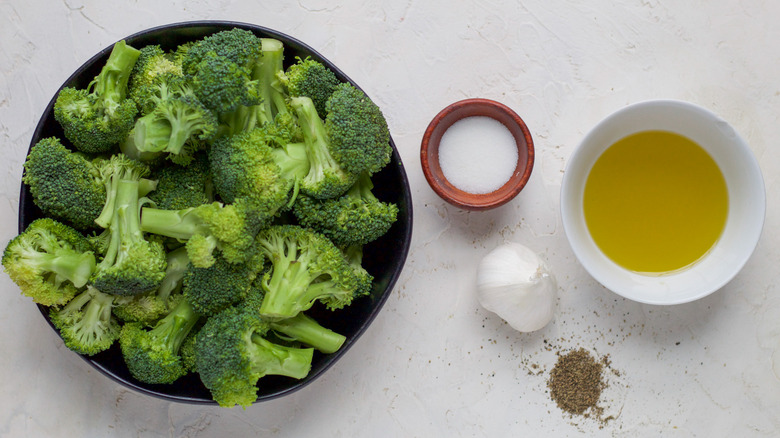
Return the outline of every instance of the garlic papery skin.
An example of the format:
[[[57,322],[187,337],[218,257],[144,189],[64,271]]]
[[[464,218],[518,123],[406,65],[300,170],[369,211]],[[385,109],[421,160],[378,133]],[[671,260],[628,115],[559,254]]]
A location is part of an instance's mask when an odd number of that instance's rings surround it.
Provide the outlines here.
[[[553,318],[557,294],[557,285],[555,279],[544,262],[535,252],[519,243],[505,243],[485,255],[478,265],[476,278],[479,303],[486,309],[496,314],[507,322],[514,329],[523,332],[537,331],[547,325]]]

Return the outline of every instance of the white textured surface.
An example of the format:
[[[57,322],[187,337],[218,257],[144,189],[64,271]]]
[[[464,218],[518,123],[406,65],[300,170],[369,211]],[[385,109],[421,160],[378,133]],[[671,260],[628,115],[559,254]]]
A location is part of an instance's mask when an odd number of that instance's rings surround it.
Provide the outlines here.
[[[381,314],[356,345],[319,380],[292,395],[243,410],[171,404],[131,392],[105,378],[64,347],[33,306],[4,275],[0,279],[0,437],[220,437],[224,436],[325,437],[554,436],[777,437],[780,431],[780,293],[776,283],[780,254],[778,179],[780,172],[780,81],[780,3],[766,0],[522,1],[347,1],[338,6],[322,0],[276,1],[191,0],[187,1],[1,0],[0,5],[0,142],[3,152],[0,188],[3,242],[15,234],[21,167],[36,120],[56,89],[74,69],[100,49],[129,34],[158,24],[197,19],[232,19],[271,27],[303,40],[341,67],[384,109],[412,184],[415,211],[414,238],[406,269]],[[707,107],[732,123],[751,145],[765,174],[768,198],[767,224],[756,252],[739,276],[722,290],[701,301],[673,307],[657,307],[624,301],[596,284],[576,262],[563,234],[558,213],[558,193],[566,159],[586,131],[605,115],[625,105],[650,98],[679,98]],[[428,122],[443,106],[466,97],[494,98],[510,106],[524,118],[535,138],[537,162],[531,181],[518,198],[498,210],[480,213],[463,212],[440,201],[426,183],[419,166],[419,141]],[[475,266],[482,256],[502,241],[519,241],[540,253],[557,276],[560,296],[554,322],[539,333],[518,334],[477,304],[474,288]],[[610,357],[620,376],[613,375],[602,404],[618,418],[606,425],[562,413],[549,398],[545,382],[558,350],[581,347]]]

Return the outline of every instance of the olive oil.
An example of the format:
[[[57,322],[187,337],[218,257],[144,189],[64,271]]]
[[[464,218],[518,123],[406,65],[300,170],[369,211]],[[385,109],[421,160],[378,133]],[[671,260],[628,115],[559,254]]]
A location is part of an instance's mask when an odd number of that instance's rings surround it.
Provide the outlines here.
[[[701,259],[717,242],[725,226],[729,202],[725,180],[716,162],[701,146],[679,134],[663,131],[643,131],[626,137],[611,145],[597,160],[590,172],[585,185],[583,206],[586,223],[592,238],[605,255],[626,269],[645,274],[663,274],[683,269]]]

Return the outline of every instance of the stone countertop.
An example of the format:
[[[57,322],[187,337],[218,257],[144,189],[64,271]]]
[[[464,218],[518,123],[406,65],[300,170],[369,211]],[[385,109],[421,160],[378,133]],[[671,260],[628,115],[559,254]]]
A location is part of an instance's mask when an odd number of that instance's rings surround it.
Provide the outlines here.
[[[414,237],[405,270],[377,320],[339,362],[316,381],[296,393],[242,410],[171,403],[138,394],[109,380],[66,349],[32,304],[5,275],[1,277],[0,349],[0,437],[221,437],[225,436],[324,437],[506,437],[510,436],[677,437],[777,437],[780,431],[780,295],[776,283],[780,254],[778,179],[780,172],[780,80],[780,3],[767,1],[541,1],[346,1],[337,6],[322,0],[297,1],[201,0],[180,1],[8,0],[0,1],[0,141],[5,152],[0,169],[2,241],[17,233],[19,178],[33,129],[49,100],[68,75],[93,54],[125,36],[156,25],[189,20],[220,19],[248,22],[276,29],[310,44],[356,81],[382,107],[409,176],[414,202]],[[600,286],[579,266],[563,234],[558,206],[560,184],[567,159],[586,132],[604,116],[631,103],[654,98],[682,99],[704,106],[730,122],[749,143],[763,170],[768,200],[765,230],[752,258],[736,278],[715,294],[693,303],[661,308],[627,301]],[[464,212],[440,200],[426,183],[419,165],[419,142],[430,119],[447,104],[468,97],[490,98],[509,105],[525,119],[536,141],[536,167],[527,188],[511,203],[490,212]],[[554,321],[540,332],[520,334],[478,305],[474,286],[475,266],[484,254],[504,241],[519,241],[542,255],[558,278],[559,296]],[[546,384],[558,354],[580,347],[611,362],[600,404],[610,421],[566,414],[552,401]]]

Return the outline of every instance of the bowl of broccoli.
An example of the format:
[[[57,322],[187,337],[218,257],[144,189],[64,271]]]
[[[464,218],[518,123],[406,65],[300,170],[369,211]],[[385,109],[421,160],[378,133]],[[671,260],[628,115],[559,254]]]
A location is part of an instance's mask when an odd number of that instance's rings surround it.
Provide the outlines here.
[[[379,312],[402,271],[411,240],[413,204],[405,172],[381,109],[341,70],[304,43],[271,29],[239,22],[205,21],[170,24],[136,33],[102,50],[71,75],[53,97],[35,130],[24,166],[20,196],[19,234],[6,245],[2,262],[5,272],[36,305],[66,346],[108,377],[139,392],[177,402],[243,406],[289,394],[323,374],[358,339]]]

